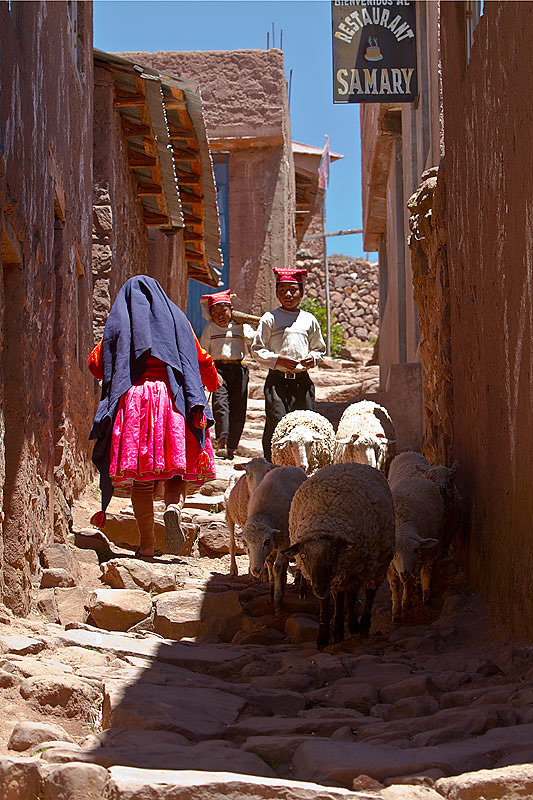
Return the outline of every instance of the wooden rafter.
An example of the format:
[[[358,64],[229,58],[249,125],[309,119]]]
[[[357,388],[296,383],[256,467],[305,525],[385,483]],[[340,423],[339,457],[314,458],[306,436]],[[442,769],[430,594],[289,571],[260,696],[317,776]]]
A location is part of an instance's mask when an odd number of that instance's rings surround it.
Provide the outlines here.
[[[137,180],[137,194],[140,196],[151,196],[163,193],[163,187],[159,184],[146,182]]]
[[[154,167],[157,161],[155,157],[139,151],[128,148],[128,166],[132,169],[146,167]]]
[[[157,226],[168,225],[168,216],[164,214],[160,214],[150,211],[143,207],[143,217],[144,221],[147,226]]]
[[[140,106],[146,104],[146,97],[144,93],[136,92],[134,93],[126,91],[117,87],[115,91],[114,107]]]
[[[134,122],[134,121],[122,116],[121,117],[121,121],[122,127],[124,131],[127,136],[142,136],[144,137],[150,135],[151,131],[150,126],[146,125],[142,125]]]

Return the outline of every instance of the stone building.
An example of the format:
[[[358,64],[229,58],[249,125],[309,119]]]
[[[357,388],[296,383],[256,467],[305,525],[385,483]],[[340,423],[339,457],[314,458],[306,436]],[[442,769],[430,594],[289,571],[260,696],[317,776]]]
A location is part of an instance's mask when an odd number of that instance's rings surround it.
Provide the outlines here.
[[[121,55],[136,62],[199,83],[204,106],[207,131],[217,179],[224,259],[223,286],[230,286],[236,296],[234,302],[236,309],[259,314],[274,303],[275,295],[271,266],[290,264],[295,258],[295,188],[289,114],[283,54],[279,49],[233,51],[126,53]],[[198,332],[202,324],[199,309],[199,295],[207,290],[205,286],[192,284],[189,290],[188,315]]]
[[[417,2],[415,8],[417,27],[417,61],[419,88],[418,103],[401,103],[361,104],[361,131],[364,250],[378,252],[380,277],[380,323],[379,346],[380,381],[382,391],[410,398],[409,408],[417,413],[418,437],[413,446],[422,442],[422,398],[418,314],[412,291],[413,281],[410,253],[407,242],[409,214],[406,203],[416,189],[425,170],[439,164],[443,152],[441,99],[439,81],[439,4],[434,2]]]
[[[32,578],[37,574],[40,545],[64,534],[69,502],[81,489],[90,475],[87,440],[94,403],[93,381],[86,369],[86,357],[91,345],[91,238],[90,221],[92,186],[92,5],[84,2],[54,3],[0,3],[0,205],[1,259],[0,284],[0,497],[2,509],[0,520],[0,598],[17,613],[24,614],[29,610]]]
[[[533,73],[529,47],[533,36],[533,6],[527,2],[485,3],[480,17],[481,3],[442,2],[440,13],[444,118],[445,164],[428,176],[411,202],[413,255],[420,291],[428,297],[421,322],[430,340],[426,358],[426,378],[431,404],[428,433],[429,451],[458,460],[458,478],[466,509],[460,550],[470,579],[490,599],[494,619],[519,636],[533,636],[533,551],[530,543],[533,527],[533,450],[531,441],[533,426],[533,187],[530,179],[532,122],[529,99]]]
[[[222,269],[215,183],[198,86],[190,81],[180,79],[101,51],[95,51],[94,80],[94,175],[93,210],[94,340],[100,338],[112,302],[125,280],[135,274],[149,274],[158,279],[173,301],[182,308],[186,309],[188,278],[195,278],[213,288],[218,285]]]

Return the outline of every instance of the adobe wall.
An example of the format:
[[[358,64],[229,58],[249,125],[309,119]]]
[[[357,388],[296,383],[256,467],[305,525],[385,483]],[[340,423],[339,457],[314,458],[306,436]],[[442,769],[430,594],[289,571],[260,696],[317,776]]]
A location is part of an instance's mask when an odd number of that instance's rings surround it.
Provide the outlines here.
[[[158,280],[174,302],[184,310],[186,303],[186,270],[184,266],[184,245],[182,232],[169,236],[156,229],[148,230],[143,221],[141,204],[136,194],[134,180],[129,169],[119,115],[113,104],[113,80],[111,72],[100,66],[94,68],[94,171],[92,264],[93,276],[94,342],[101,338],[109,311],[118,291],[127,279],[136,274],[149,274]]]
[[[451,356],[454,404],[453,450],[460,465],[459,480],[469,513],[464,542],[467,569],[472,580],[489,597],[495,619],[510,626],[513,635],[533,637],[533,594],[530,587],[533,570],[533,446],[533,185],[531,178],[533,167],[533,122],[529,101],[533,79],[533,63],[530,56],[533,33],[533,5],[519,2],[487,3],[475,33],[470,62],[466,67],[464,6],[460,2],[441,3],[446,165],[448,247],[451,306]]]
[[[84,365],[91,342],[91,297],[90,238],[92,107],[92,8],[90,3],[79,3],[79,35],[71,42],[67,32],[67,3],[13,3],[0,5],[0,84],[0,227],[12,243],[11,255],[4,251],[0,280],[1,355],[0,438],[0,487],[3,493],[0,558],[0,587],[2,600],[19,615],[29,611],[32,584],[38,569],[39,551],[44,543],[64,536],[69,514],[67,503],[80,492],[91,473],[88,452],[88,433],[95,398],[93,382]]]
[[[296,255],[294,219],[295,201],[294,172],[283,53],[278,49],[262,50],[120,53],[125,57],[163,71],[193,80],[200,85],[208,137],[213,152],[229,152],[229,185],[230,287],[236,295],[234,304],[237,309],[260,314],[276,303],[271,266],[293,265]]]

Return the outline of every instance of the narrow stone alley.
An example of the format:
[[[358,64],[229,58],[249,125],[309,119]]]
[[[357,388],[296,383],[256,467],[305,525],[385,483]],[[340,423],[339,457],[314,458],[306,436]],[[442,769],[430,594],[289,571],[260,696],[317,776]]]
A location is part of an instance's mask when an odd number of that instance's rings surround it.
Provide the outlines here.
[[[289,585],[282,614],[274,616],[268,584],[247,578],[247,556],[238,555],[239,577],[229,577],[228,537],[222,509],[223,491],[233,470],[232,462],[219,460],[216,480],[187,502],[188,555],[143,561],[134,558],[133,517],[128,499],[114,497],[107,537],[86,525],[98,497],[92,485],[73,509],[74,527],[68,543],[43,548],[43,577],[37,600],[38,612],[23,620],[4,610],[0,616],[0,695],[2,700],[0,780],[7,788],[6,800],[79,797],[125,799],[210,797],[328,798],[498,798],[531,797],[531,776],[527,767],[533,747],[533,648],[508,641],[488,624],[485,604],[471,591],[452,556],[438,564],[435,601],[428,607],[415,607],[404,624],[392,625],[388,586],[379,591],[370,638],[352,637],[319,653],[316,648],[318,602],[314,596],[302,601]],[[319,409],[340,415],[342,396],[375,389],[377,368],[365,365],[372,351],[368,345],[359,352],[359,363],[329,361],[316,375]],[[247,424],[237,462],[259,454],[263,420],[262,373],[254,368]]]

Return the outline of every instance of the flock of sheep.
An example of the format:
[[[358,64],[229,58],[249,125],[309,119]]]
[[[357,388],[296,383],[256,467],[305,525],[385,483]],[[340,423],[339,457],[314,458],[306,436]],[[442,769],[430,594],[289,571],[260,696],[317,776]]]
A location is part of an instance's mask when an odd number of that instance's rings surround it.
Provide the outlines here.
[[[420,583],[423,603],[430,602],[432,566],[439,556],[446,553],[461,523],[461,499],[454,482],[456,467],[431,466],[421,454],[410,451],[395,455],[394,429],[387,410],[370,400],[351,404],[342,415],[336,434],[328,419],[312,411],[297,411],[287,414],[276,427],[272,441],[272,463],[260,457],[234,467],[246,472],[227,487],[226,497],[226,519],[230,535],[231,575],[238,575],[235,554],[235,525],[239,526],[249,556],[250,574],[257,579],[268,573],[275,610],[280,611],[285,590],[289,561],[295,559],[301,594],[309,584],[321,603],[317,648],[343,640],[346,616],[350,633],[369,634],[372,607],[376,591],[387,576],[392,594],[392,617],[396,623],[413,602],[415,591]],[[359,615],[359,591],[365,592],[363,610]]]

